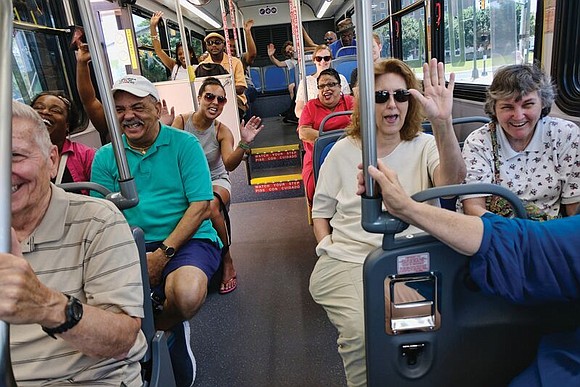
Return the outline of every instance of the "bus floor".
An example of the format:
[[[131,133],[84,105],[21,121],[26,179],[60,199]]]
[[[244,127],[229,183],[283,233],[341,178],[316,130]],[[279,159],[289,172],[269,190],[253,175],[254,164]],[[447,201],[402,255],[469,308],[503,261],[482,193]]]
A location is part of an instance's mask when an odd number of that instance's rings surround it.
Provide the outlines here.
[[[231,251],[237,273],[238,288],[230,294],[220,295],[215,291],[210,292],[202,308],[191,321],[191,341],[197,364],[196,386],[313,386],[345,386],[342,362],[336,348],[337,333],[327,318],[323,309],[313,301],[308,290],[309,277],[317,258],[315,254],[315,239],[306,217],[305,197],[237,203],[232,204],[229,211],[232,224],[232,240]]]

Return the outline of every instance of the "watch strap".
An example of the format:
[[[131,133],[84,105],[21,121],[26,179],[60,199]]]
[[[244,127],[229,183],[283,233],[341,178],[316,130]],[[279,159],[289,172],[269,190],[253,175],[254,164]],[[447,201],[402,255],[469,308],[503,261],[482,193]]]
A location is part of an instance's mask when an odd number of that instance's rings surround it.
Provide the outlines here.
[[[42,330],[46,333],[52,338],[56,339],[55,334],[60,334],[65,332],[77,325],[82,317],[82,304],[79,300],[72,296],[62,293],[69,299],[65,308],[65,317],[66,319],[64,323],[54,328],[49,328],[42,326]],[[75,308],[80,308],[80,316],[76,316]]]

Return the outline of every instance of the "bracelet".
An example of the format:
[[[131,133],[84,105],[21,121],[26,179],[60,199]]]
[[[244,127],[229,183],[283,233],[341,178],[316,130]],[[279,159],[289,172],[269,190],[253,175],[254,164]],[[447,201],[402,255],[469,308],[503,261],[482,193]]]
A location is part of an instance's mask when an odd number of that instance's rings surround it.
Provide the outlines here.
[[[242,149],[246,152],[250,151],[251,149],[250,145],[245,143],[244,142],[240,140],[239,144],[238,142],[238,147]]]
[[[157,35],[151,35],[151,39],[155,40],[159,40],[159,36]]]

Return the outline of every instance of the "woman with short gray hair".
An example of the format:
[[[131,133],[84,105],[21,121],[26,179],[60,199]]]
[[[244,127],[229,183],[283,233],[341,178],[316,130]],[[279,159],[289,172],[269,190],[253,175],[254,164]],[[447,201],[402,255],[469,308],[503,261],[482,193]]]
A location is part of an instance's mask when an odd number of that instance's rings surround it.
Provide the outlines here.
[[[485,111],[491,119],[490,123],[471,133],[465,141],[463,155],[467,168],[466,183],[492,183],[501,185],[511,190],[524,202],[530,219],[545,220],[575,213],[580,201],[580,164],[579,155],[580,130],[576,124],[562,119],[548,116],[556,94],[549,76],[536,65],[518,64],[502,67],[497,71],[487,93]],[[503,200],[494,196],[470,196],[462,198],[464,213],[479,216],[487,210],[506,216],[512,216],[511,207]]]

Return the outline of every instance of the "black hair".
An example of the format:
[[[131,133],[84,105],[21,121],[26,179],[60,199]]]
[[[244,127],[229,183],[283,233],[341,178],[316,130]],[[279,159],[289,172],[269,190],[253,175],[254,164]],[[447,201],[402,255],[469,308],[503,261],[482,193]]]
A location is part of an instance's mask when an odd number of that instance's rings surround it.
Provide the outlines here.
[[[191,63],[189,64],[195,64],[195,65],[199,64],[199,62],[195,54],[192,46],[188,44],[187,46],[191,59]],[[175,54],[176,59],[176,64],[179,66],[185,65],[184,64],[180,62],[178,54],[178,49],[183,46],[182,42],[178,42],[175,48],[174,54]]]
[[[78,109],[74,103],[67,94],[62,91],[58,90],[59,91],[45,91],[38,94],[34,97],[29,106],[34,106],[35,102],[42,96],[48,95],[58,97],[67,107],[67,120],[69,127],[69,131],[71,132],[78,127],[80,115]]]
[[[327,68],[329,69],[322,70],[317,79],[317,84],[321,76],[326,75],[328,75],[334,77],[337,81],[340,86],[341,82],[340,75],[335,69],[331,68]]]
[[[203,82],[199,89],[198,93],[198,97],[201,97],[205,91],[206,87],[210,85],[215,85],[221,87],[224,91],[225,94],[225,89],[221,82],[217,79],[213,77],[207,77]]]

